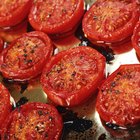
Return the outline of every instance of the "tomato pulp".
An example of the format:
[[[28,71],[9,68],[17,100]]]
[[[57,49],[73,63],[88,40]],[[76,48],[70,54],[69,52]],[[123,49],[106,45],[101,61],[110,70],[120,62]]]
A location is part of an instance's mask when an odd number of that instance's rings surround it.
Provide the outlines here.
[[[80,46],[80,47],[73,48],[65,51],[63,51],[52,57],[50,60],[46,65],[43,71],[41,78],[41,83],[43,87],[44,90],[50,99],[55,103],[59,105],[66,106],[73,106],[78,105],[87,100],[90,96],[94,94],[101,81],[104,77],[105,62],[105,58],[100,53],[93,49],[89,47]]]
[[[30,80],[30,79],[35,77],[41,73],[44,65],[51,56],[53,51],[53,46],[51,41],[47,35],[45,33],[37,31],[33,31],[35,32],[26,33],[11,43],[9,47],[8,47],[4,50],[3,51],[0,57],[0,70],[5,78],[12,79],[18,81]]]
[[[133,30],[139,18],[139,6],[136,1],[132,0],[123,0],[125,1],[119,0],[114,1],[110,0],[97,0],[86,13],[83,19],[83,20],[82,24],[85,35],[91,42],[101,45],[103,44],[112,48],[112,49],[116,49],[116,47],[123,49],[122,48],[124,42],[125,44],[125,41],[124,40],[129,37],[132,36]],[[126,46],[125,48],[124,46],[124,52],[125,50]]]
[[[41,103],[28,103],[13,111],[8,117],[3,125],[3,127],[1,137],[2,140],[23,139],[26,140],[59,140],[60,138],[61,133],[63,125],[62,123],[62,119],[58,112],[57,112],[56,108],[50,105]]]
[[[60,34],[68,34],[78,24],[84,13],[84,0],[66,0],[68,1],[62,0],[47,0],[43,1],[38,1],[34,2],[29,15],[29,21],[31,25],[32,25],[34,29],[42,31],[48,33],[46,34],[55,35],[53,34],[60,36]]]
[[[97,99],[96,107],[98,112],[100,116],[105,122],[109,122],[120,126],[131,127],[135,125],[140,122],[140,110],[139,106],[140,100],[140,64],[130,64],[126,65],[122,65],[112,74],[108,77],[102,85],[99,92]]]
[[[14,26],[24,20],[27,16],[32,5],[32,0],[4,0],[0,1],[0,27]]]

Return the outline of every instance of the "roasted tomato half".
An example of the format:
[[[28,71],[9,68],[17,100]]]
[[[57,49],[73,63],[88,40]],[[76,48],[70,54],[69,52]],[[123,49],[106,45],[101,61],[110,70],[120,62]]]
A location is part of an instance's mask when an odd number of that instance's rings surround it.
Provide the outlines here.
[[[61,117],[57,111],[56,108],[50,105],[41,103],[28,103],[15,110],[9,115],[4,124],[3,127],[1,135],[1,140],[13,140],[17,139],[24,140],[59,140],[60,138],[61,133],[63,125]]]
[[[41,73],[42,71],[42,69],[47,60],[49,59],[52,54],[53,50],[53,46],[50,39],[49,38],[45,33],[37,31],[33,31],[35,32],[26,33],[11,43],[10,46],[3,50],[2,54],[0,56],[0,70],[5,78],[11,79],[15,80],[20,81],[28,80],[35,77]]]
[[[132,45],[136,51],[136,54],[137,52],[139,59],[140,57],[140,23],[139,21],[136,25],[135,30],[134,28],[134,32],[132,38]]]
[[[122,126],[128,127],[133,126],[140,122],[140,64],[130,64],[128,65],[122,65],[112,74],[108,77],[102,85],[98,94],[96,107],[99,114],[102,119],[106,122],[112,123],[117,125]]]
[[[135,0],[97,0],[86,13],[83,19],[83,30],[85,34],[86,37],[94,43],[95,42],[98,44],[104,44],[110,46],[111,43],[118,43],[121,45],[119,42],[121,42],[132,35],[135,25],[139,18],[139,6]],[[113,46],[115,44],[112,44],[112,48]],[[119,44],[118,47],[120,47]]]
[[[40,1],[35,1],[31,9],[29,16],[29,21],[33,27],[34,29],[38,30],[43,31],[49,34],[58,34],[67,33],[67,32],[72,30],[78,23],[83,15],[84,11],[84,0],[66,0],[68,1],[62,0],[57,1],[55,0],[42,0]]]
[[[10,114],[12,107],[10,103],[10,94],[8,90],[0,83],[0,130],[1,132],[1,127],[4,121],[9,114]]]
[[[30,9],[32,5],[32,1],[34,0],[1,0],[0,3],[0,27],[14,26],[15,25],[19,23],[24,19],[26,18],[27,14],[28,14]]]
[[[46,65],[43,71],[41,78],[41,83],[45,92],[46,92],[49,98],[55,103],[59,105],[66,106],[73,106],[78,105],[82,103],[95,93],[95,91],[98,87],[101,81],[104,77],[105,63],[105,58],[100,53],[93,49],[89,47],[86,47],[82,46],[80,47],[74,48],[64,51],[63,51],[52,57],[48,63]]]

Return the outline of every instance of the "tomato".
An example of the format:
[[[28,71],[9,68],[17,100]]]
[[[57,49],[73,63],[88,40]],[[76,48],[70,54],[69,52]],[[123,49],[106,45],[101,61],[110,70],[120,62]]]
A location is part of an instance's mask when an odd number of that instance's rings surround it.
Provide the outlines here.
[[[2,27],[13,26],[19,23],[24,19],[26,18],[32,5],[32,0],[4,0],[0,1],[0,27]]]
[[[100,53],[93,49],[89,47],[79,46],[81,47],[72,48],[68,50],[64,51],[63,51],[52,57],[48,63],[46,65],[43,71],[41,78],[41,82],[43,89],[51,100],[56,104],[63,106],[73,106],[78,105],[82,103],[95,93],[99,84],[104,77],[105,62],[105,58]]]
[[[86,37],[93,42],[96,42],[100,44],[100,42],[104,42],[105,44],[109,44],[119,42],[124,40],[132,35],[135,25],[139,18],[139,5],[133,0],[118,0],[114,1],[110,0],[97,0],[86,13],[83,19],[82,26],[83,26],[83,30],[85,34]]]
[[[14,41],[4,50],[3,51],[0,57],[0,70],[5,78],[12,79],[17,81],[21,81],[28,80],[35,77],[41,73],[43,67],[47,60],[51,57],[53,49],[53,46],[50,39],[49,38],[45,33],[37,31],[33,31],[35,32],[26,33]]]
[[[0,37],[6,42],[12,42],[13,41],[24,33],[28,32],[27,31],[27,20],[25,20],[15,26],[5,27],[0,27]]]
[[[101,118],[102,119],[106,122],[108,122],[119,125],[120,126],[132,126],[140,122],[140,110],[139,106],[140,100],[140,64],[129,64],[127,65],[122,65],[112,74],[107,78],[100,88],[100,90],[97,99],[96,107],[99,114]]]
[[[71,30],[77,25],[81,18],[84,12],[84,0],[66,0],[68,1],[62,0],[57,1],[55,0],[42,0],[38,1],[35,1],[31,9],[29,16],[29,21],[31,25],[32,25],[34,29],[42,31],[47,33],[48,34],[62,34]]]
[[[8,116],[11,111],[12,107],[10,103],[10,94],[8,90],[0,83],[0,130],[1,132],[1,127],[3,123],[4,119],[5,120],[7,116],[7,114]]]
[[[28,140],[59,140],[61,133],[63,125],[62,123],[62,119],[55,107],[52,106],[47,104],[39,103],[28,103],[15,110],[10,114],[6,120],[4,125],[3,126],[1,137],[1,140],[13,140],[17,139]]]
[[[138,55],[139,58],[140,56],[140,47],[139,49],[140,45],[140,23],[139,21],[136,25],[135,30],[134,28],[134,32],[132,38],[132,45],[136,51],[136,52]]]

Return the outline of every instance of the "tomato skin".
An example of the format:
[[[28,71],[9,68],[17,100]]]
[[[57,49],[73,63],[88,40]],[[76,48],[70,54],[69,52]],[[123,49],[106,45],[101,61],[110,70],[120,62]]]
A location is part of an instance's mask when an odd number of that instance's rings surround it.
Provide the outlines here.
[[[51,13],[51,17],[50,15],[48,10],[47,12],[49,13],[45,13],[49,15],[44,15],[49,18],[48,19],[44,21],[40,21],[43,19],[40,19],[39,14],[41,14],[38,9],[44,5],[45,5],[46,1],[36,1],[33,5],[30,12],[29,17],[29,21],[31,25],[32,25],[34,29],[45,32],[48,34],[52,35],[53,34],[60,34],[71,31],[78,23],[79,22],[81,18],[84,13],[84,0],[80,0],[70,2],[66,2],[66,5],[64,2],[62,1],[57,2],[53,0],[54,1],[50,1],[51,4],[51,2],[54,3],[49,5],[49,4],[49,0],[47,5],[46,3],[46,7],[44,11],[42,9],[42,17],[43,15],[43,11],[44,13],[46,9],[50,9],[52,8],[54,10],[58,10]],[[64,17],[66,13],[66,17],[68,12],[65,8],[69,7],[69,5],[73,3],[74,2],[75,2],[75,8],[76,7],[73,11],[72,15],[69,16],[62,21],[61,17],[60,19],[59,17],[61,16]],[[52,24],[49,20],[52,19],[57,19],[58,17],[59,19],[55,21],[54,20]],[[60,10],[62,10],[62,13],[60,13],[60,15],[58,15]],[[55,9],[56,7],[61,9]],[[64,14],[63,15],[63,10],[64,12]],[[62,6],[62,2],[63,2],[63,4]],[[70,7],[72,8],[74,8],[74,7]],[[61,4],[61,6],[60,5],[58,4]],[[54,4],[54,8],[53,6]],[[64,8],[64,10],[62,9]]]
[[[4,87],[4,84],[3,86],[1,82],[0,84],[0,97],[1,95],[0,102],[0,132],[2,128],[3,127],[1,127],[3,123],[3,122],[10,113],[12,108],[11,104],[10,103],[10,94],[8,90]]]
[[[138,108],[140,99],[139,84],[140,78],[139,80],[140,70],[140,65],[138,64],[130,64],[126,65],[122,65],[104,81],[100,88],[100,90],[98,94],[96,105],[96,108],[102,120],[106,122],[112,123],[117,125],[126,127],[133,126],[140,122],[140,109]]]
[[[94,43],[95,42],[101,41],[105,43],[106,44],[111,43],[115,43],[123,40],[132,35],[135,25],[139,18],[139,5],[136,3],[137,2],[132,0],[128,1],[122,1],[118,0],[113,2],[112,1],[98,0],[100,1],[96,1],[86,13],[84,16],[82,23],[83,29],[84,32],[86,37]],[[116,10],[119,9],[118,11]]]
[[[16,137],[18,139],[22,137],[23,139],[30,140],[34,140],[34,139],[38,140],[42,139],[43,140],[59,140],[60,138],[63,126],[62,118],[54,106],[47,104],[34,102],[32,103],[28,103],[24,105],[23,105],[19,108],[18,108],[11,112],[12,113],[8,116],[3,125],[3,127],[1,135],[1,140],[10,140],[15,138]]]
[[[139,58],[140,56],[140,50],[139,45],[139,41],[140,35],[139,37],[140,29],[140,22],[137,22],[137,23],[134,30],[132,38],[132,45],[138,55]]]
[[[0,37],[0,53],[1,53],[4,47],[4,42]]]
[[[92,43],[98,45],[96,46],[100,46],[106,49],[106,50],[111,49],[114,54],[119,54],[130,51],[130,49],[131,51],[133,47],[132,46],[131,37],[129,37],[121,41],[113,43],[106,43],[103,41],[101,41],[97,42],[99,41],[94,41],[90,40]]]
[[[56,104],[63,106],[75,106],[80,104],[86,101],[91,95],[95,94],[96,91],[99,84],[102,80],[104,77],[105,62],[105,58],[100,53],[93,49],[89,47],[80,46],[80,47],[73,48],[65,51],[63,51],[52,57],[50,60],[46,65],[43,71],[41,78],[41,82],[43,89],[50,99]]]
[[[39,75],[42,71],[44,65],[51,56],[53,51],[53,46],[51,41],[47,35],[45,33],[37,31],[32,31],[34,32],[26,33],[24,34],[11,43],[10,46],[3,50],[0,57],[0,70],[5,78],[12,79],[16,81],[22,81],[29,80]]]
[[[12,1],[8,4],[5,3],[9,3],[5,1],[7,0],[5,0],[1,2],[3,6],[6,6],[6,7],[3,7],[8,11],[7,9],[12,8],[12,6],[15,7],[13,6],[17,7],[14,9],[10,9],[13,11],[10,11],[6,14],[8,15],[3,15],[2,17],[2,13],[6,12],[4,11],[0,11],[1,12],[0,15],[1,15],[0,18],[0,27],[1,27],[16,26],[14,25],[18,24],[26,18],[32,5],[33,0],[22,0],[22,3],[19,2],[18,4],[18,1],[14,1],[17,2],[13,4]],[[8,5],[9,5],[11,6],[7,7]]]

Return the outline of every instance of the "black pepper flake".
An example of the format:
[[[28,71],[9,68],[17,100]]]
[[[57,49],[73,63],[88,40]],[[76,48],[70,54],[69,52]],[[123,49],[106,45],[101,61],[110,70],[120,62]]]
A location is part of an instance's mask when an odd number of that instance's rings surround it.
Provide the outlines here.
[[[46,131],[45,133],[45,138],[49,137],[48,136],[48,133]]]
[[[93,20],[97,20],[98,19],[96,15],[94,15],[93,18]]]
[[[38,110],[38,114],[39,116],[43,115],[43,111],[42,110]]]
[[[22,56],[27,57],[27,54],[26,53]]]
[[[34,53],[35,52],[34,49],[30,51],[30,53]]]
[[[83,59],[83,56],[80,56],[80,59]]]
[[[27,50],[25,49],[23,49],[24,53],[27,53]]]
[[[115,87],[116,86],[116,82],[114,81],[112,82],[111,83],[111,87]]]
[[[49,13],[47,16],[47,18],[51,17],[52,15]]]
[[[121,92],[119,90],[115,90],[115,93],[118,94]]]
[[[62,13],[66,13],[68,11],[66,9],[62,9]]]
[[[76,73],[75,70],[71,75],[73,78],[76,74]]]
[[[28,61],[27,59],[27,63],[32,63],[32,60],[30,58]]]

